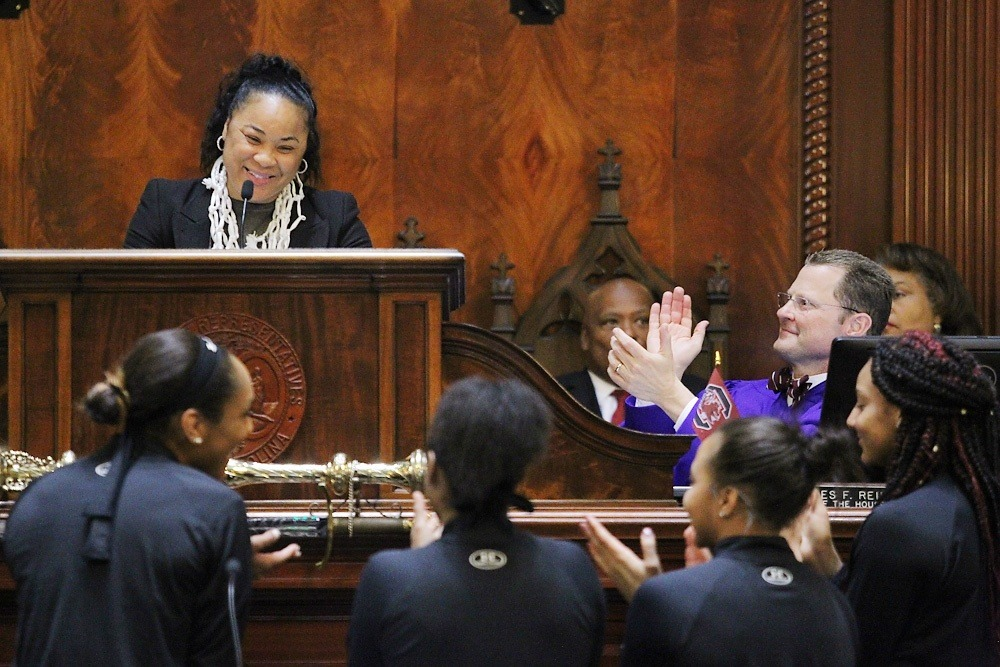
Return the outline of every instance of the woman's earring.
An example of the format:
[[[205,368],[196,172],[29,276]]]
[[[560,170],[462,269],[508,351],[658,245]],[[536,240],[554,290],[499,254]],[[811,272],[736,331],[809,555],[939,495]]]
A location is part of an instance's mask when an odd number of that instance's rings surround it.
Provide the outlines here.
[[[197,445],[201,445],[203,442],[203,438],[199,436],[196,436],[196,437],[192,439],[192,442]]]
[[[224,139],[222,135],[220,135],[217,139],[216,144],[217,148],[221,153],[224,149]]]
[[[307,161],[304,157],[301,162],[300,168],[297,170],[297,174],[304,175],[308,169],[308,165]]]
[[[933,326],[933,333],[936,335],[940,335],[942,330],[941,323],[939,322],[935,322]]]

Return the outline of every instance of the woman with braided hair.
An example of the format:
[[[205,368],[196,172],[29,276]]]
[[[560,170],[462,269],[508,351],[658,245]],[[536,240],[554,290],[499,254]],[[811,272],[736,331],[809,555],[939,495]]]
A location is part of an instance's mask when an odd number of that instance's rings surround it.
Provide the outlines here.
[[[998,478],[1000,431],[996,387],[970,354],[926,332],[911,331],[899,338],[883,340],[857,378],[857,403],[847,422],[857,433],[865,463],[887,469],[886,492],[856,535],[849,564],[843,567],[831,540],[828,517],[822,503],[816,503],[802,536],[802,557],[828,575],[834,576],[852,602],[858,619],[861,643],[860,664],[920,664],[985,665],[1000,662],[1000,485]]]
[[[348,192],[317,190],[309,186],[320,178],[320,141],[317,125],[317,106],[310,86],[297,66],[277,55],[255,54],[221,82],[216,105],[207,123],[201,147],[201,167],[206,178],[178,180],[154,179],[148,183],[126,233],[125,248],[164,248],[217,249],[252,248],[274,250],[292,248],[371,247],[371,240],[360,218],[356,198]]]

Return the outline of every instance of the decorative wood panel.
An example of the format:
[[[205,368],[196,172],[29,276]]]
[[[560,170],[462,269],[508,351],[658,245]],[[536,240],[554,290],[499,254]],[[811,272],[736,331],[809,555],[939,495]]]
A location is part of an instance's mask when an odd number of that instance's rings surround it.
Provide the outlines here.
[[[118,247],[145,182],[152,177],[197,177],[197,145],[220,77],[256,49],[284,53],[299,62],[312,79],[318,101],[325,186],[353,191],[377,246],[390,248],[404,219],[417,216],[428,247],[454,247],[467,254],[470,299],[457,320],[490,326],[490,264],[504,251],[517,267],[515,304],[522,313],[555,268],[567,264],[586,232],[599,195],[592,186],[598,148],[611,136],[623,149],[622,210],[646,257],[692,291],[699,310],[706,313],[705,266],[718,251],[732,264],[732,282],[740,287],[731,304],[733,377],[760,375],[773,367],[773,293],[787,285],[799,265],[799,94],[802,0],[575,0],[552,26],[521,26],[502,0],[354,0],[284,3],[234,0],[206,5],[161,0],[108,3],[102,11],[68,1],[36,3],[17,20],[0,22],[0,135],[6,138],[0,161],[1,240],[12,248]]]
[[[1000,55],[1000,11],[995,0],[968,0],[964,2],[946,2],[942,0],[897,0],[895,4],[895,55],[894,82],[893,239],[919,243],[935,248],[953,260],[973,296],[988,334],[1000,331],[1000,238],[997,233],[997,207],[1000,194],[997,155],[998,118],[998,59]]]
[[[807,13],[811,8],[829,15],[824,24],[824,36],[805,51],[804,62],[808,68],[811,59],[825,49],[824,69],[828,83],[825,113],[829,114],[829,126],[820,128],[829,138],[828,180],[815,186],[824,186],[829,204],[829,246],[854,250],[872,256],[891,239],[892,81],[892,0],[804,0]],[[807,111],[804,126],[808,129],[813,117]]]

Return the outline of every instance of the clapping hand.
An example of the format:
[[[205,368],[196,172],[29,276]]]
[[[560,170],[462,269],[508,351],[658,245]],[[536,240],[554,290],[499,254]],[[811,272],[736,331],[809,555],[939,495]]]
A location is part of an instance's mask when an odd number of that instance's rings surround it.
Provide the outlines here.
[[[422,492],[414,491],[412,495],[413,501],[413,523],[410,533],[411,548],[419,548],[427,545],[439,539],[442,535],[443,527],[437,514],[429,510],[426,498]]]
[[[595,517],[587,515],[580,526],[588,541],[588,549],[597,566],[605,572],[625,599],[630,601],[639,587],[645,580],[662,572],[659,556],[656,551],[656,539],[650,527],[644,528],[640,534],[641,558],[610,533]]]
[[[678,286],[671,292],[665,292],[656,317],[658,345],[665,345],[665,341],[669,339],[673,358],[675,375],[679,379],[701,351],[709,321],[703,320],[693,327],[693,317],[691,296],[685,293],[682,287]],[[647,337],[647,348],[654,329],[653,322],[653,308],[657,307],[656,303],[651,310],[649,333]]]
[[[708,322],[701,322],[692,330],[690,297],[684,294],[682,288],[678,287],[673,292],[664,293],[662,304],[652,304],[650,311],[649,329],[645,348],[619,328],[614,328],[608,357],[609,363],[608,372],[611,380],[637,398],[657,404],[673,419],[677,419],[694,397],[679,379],[701,348]]]

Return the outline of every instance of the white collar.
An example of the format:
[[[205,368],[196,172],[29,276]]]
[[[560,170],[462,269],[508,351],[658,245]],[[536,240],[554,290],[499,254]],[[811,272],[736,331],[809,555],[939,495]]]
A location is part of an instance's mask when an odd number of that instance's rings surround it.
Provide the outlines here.
[[[601,397],[611,396],[614,391],[621,388],[588,369],[588,373],[594,386],[595,393],[600,401]]]

